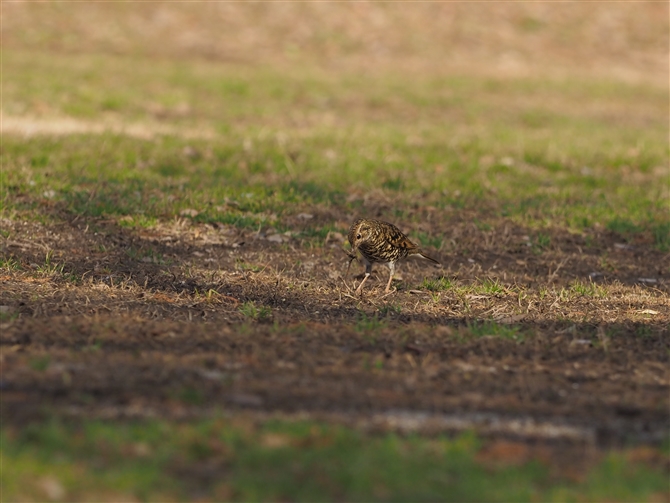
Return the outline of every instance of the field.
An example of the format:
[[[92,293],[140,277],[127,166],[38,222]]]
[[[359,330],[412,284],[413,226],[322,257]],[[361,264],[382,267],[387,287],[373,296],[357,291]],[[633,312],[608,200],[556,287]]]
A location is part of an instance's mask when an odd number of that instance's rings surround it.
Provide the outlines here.
[[[357,500],[430,501],[667,501],[670,496],[670,222],[667,27],[667,3],[342,4],[2,3],[2,123],[0,215],[1,480],[3,501]],[[394,222],[442,265],[410,259],[400,264],[391,294],[384,294],[388,271],[377,265],[361,296],[354,293],[363,267],[348,260],[347,229],[358,215]]]

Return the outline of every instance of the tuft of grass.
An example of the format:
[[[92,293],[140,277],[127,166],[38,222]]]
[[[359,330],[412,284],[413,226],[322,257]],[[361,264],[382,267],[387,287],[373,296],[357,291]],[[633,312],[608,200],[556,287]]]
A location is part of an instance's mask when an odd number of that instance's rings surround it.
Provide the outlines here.
[[[386,320],[379,317],[377,313],[371,316],[366,313],[360,310],[355,325],[355,330],[360,333],[369,334],[373,334],[379,331],[386,326]]]
[[[499,296],[508,293],[508,289],[497,279],[487,278],[477,284],[473,284],[472,289],[474,293]]]
[[[156,217],[139,214],[140,215],[127,215],[119,219],[118,222],[121,227],[130,228],[152,228],[156,226],[159,221]]]
[[[424,289],[434,292],[446,291],[452,289],[454,285],[454,283],[451,279],[443,277],[439,277],[441,278],[433,279],[425,278],[421,286]]]
[[[401,314],[402,310],[402,306],[394,304],[386,304],[379,307],[378,311],[381,317],[385,317],[397,315]]]
[[[532,241],[532,249],[534,253],[539,254],[541,253],[549,247],[551,242],[551,239],[549,235],[541,233],[538,233]]]
[[[474,218],[473,223],[477,228],[478,230],[485,231],[489,231],[492,229],[492,225],[486,222],[482,221],[479,220],[479,219],[475,219]]]
[[[521,343],[524,340],[524,336],[519,327],[511,325],[497,323],[497,322],[488,320],[486,321],[476,321],[467,324],[467,333],[475,337],[482,337],[487,336],[498,337],[506,339],[510,339]]]
[[[607,289],[603,286],[597,284],[589,280],[589,282],[585,282],[580,280],[575,280],[570,284],[569,291],[572,294],[581,296],[603,298],[607,296]]]
[[[260,322],[267,322],[271,321],[272,317],[272,309],[268,306],[259,306],[253,301],[247,301],[242,304],[239,308],[240,313],[241,313],[247,318]]]
[[[12,320],[19,318],[20,314],[19,312],[10,308],[9,310],[5,308],[1,309],[0,310],[0,321],[4,322]]]
[[[63,274],[65,264],[61,264],[53,262],[53,250],[47,250],[45,257],[44,264],[38,266],[37,271],[41,274],[48,276],[59,275]]]
[[[236,260],[236,268],[242,271],[246,271],[257,272],[261,271],[263,268],[261,265],[249,263],[244,261],[240,259],[241,260]]]
[[[52,358],[48,355],[32,358],[29,362],[29,365],[31,369],[42,372],[48,368]]]
[[[22,269],[20,262],[13,257],[0,257],[0,269],[3,269],[7,271],[17,271]]]

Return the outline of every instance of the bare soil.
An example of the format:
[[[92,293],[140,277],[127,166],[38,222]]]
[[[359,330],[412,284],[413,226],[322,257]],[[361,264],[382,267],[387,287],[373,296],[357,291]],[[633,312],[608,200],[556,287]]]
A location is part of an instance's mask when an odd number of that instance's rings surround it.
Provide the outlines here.
[[[441,269],[415,260],[402,263],[395,293],[383,295],[387,270],[381,269],[362,298],[354,297],[351,277],[343,278],[347,263],[340,235],[333,233],[321,241],[274,233],[272,229],[249,230],[193,223],[186,217],[148,230],[123,227],[112,220],[76,218],[46,199],[42,204],[51,224],[3,220],[2,255],[14,258],[22,268],[3,273],[0,299],[4,316],[0,331],[2,420],[14,425],[53,414],[86,417],[199,417],[220,414],[322,418],[376,430],[436,432],[474,428],[484,435],[570,442],[599,447],[637,443],[660,444],[669,429],[670,349],[667,256],[644,242],[626,242],[605,230],[587,237],[560,230],[551,233],[551,245],[542,251],[528,245],[529,231],[503,219],[487,231],[477,230],[464,211],[448,223],[425,218],[420,230],[445,237],[447,245],[430,253],[442,261]],[[486,277],[505,286],[502,292],[489,293],[455,288],[433,293],[422,287],[422,279],[449,278],[459,286],[478,285]],[[308,220],[311,227],[332,222],[345,229],[352,216],[325,209]],[[569,293],[575,279],[602,287],[602,295]],[[488,335],[480,329],[489,319],[510,330],[507,335]],[[306,221],[298,216],[285,219],[299,232]],[[56,272],[43,270],[49,249]],[[260,311],[255,314],[242,308],[251,301]],[[383,209],[370,207],[371,215]]]

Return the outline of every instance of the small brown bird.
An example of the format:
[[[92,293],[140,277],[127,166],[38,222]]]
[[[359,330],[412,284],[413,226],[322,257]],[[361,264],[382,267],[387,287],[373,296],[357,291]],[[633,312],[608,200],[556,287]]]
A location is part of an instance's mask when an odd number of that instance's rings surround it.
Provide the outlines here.
[[[439,262],[426,254],[393,224],[374,219],[361,219],[356,220],[349,229],[348,240],[351,245],[353,253],[360,256],[365,266],[365,277],[356,290],[358,294],[371,273],[373,263],[381,263],[387,265],[390,270],[390,276],[385,291],[389,292],[395,269],[396,262],[411,255],[417,255],[439,265]]]

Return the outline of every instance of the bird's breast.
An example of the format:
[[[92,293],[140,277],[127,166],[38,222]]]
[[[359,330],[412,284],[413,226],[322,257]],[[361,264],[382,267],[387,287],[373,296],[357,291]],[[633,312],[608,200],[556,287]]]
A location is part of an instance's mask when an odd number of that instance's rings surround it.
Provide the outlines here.
[[[381,263],[394,262],[407,255],[407,250],[394,246],[393,244],[383,240],[380,240],[376,242],[369,242],[362,244],[359,248],[360,253],[364,256],[371,262]]]

